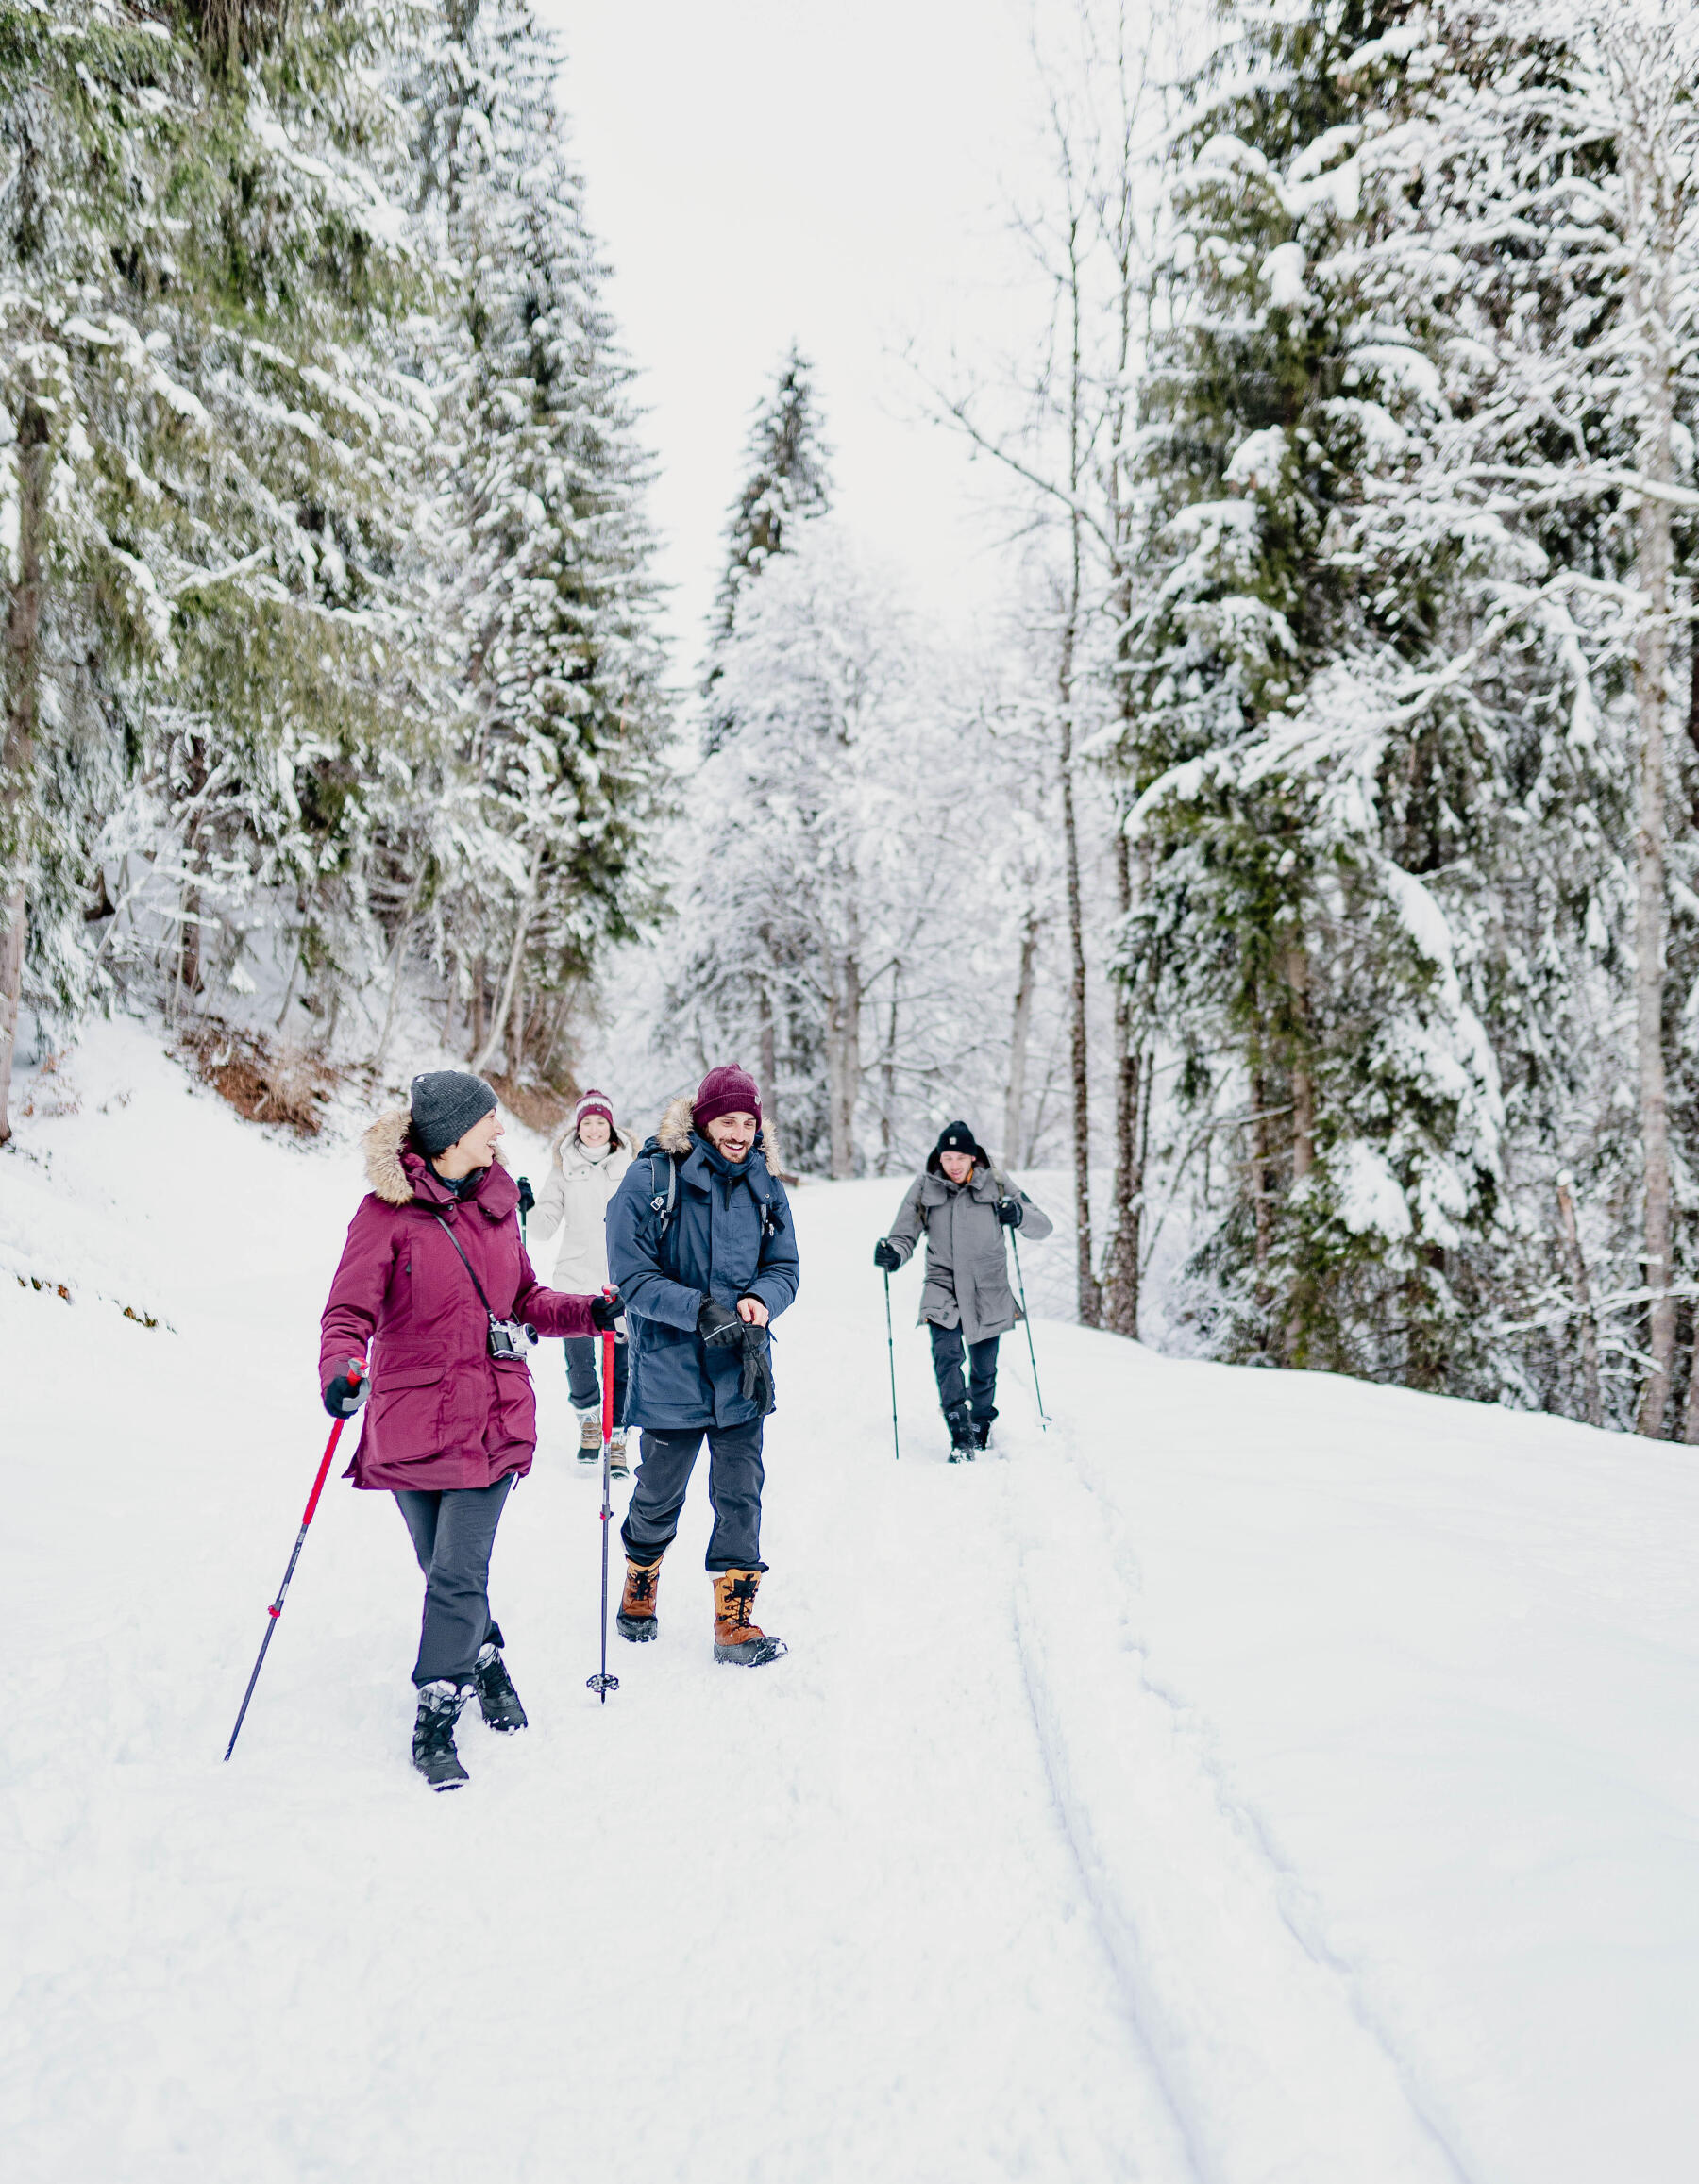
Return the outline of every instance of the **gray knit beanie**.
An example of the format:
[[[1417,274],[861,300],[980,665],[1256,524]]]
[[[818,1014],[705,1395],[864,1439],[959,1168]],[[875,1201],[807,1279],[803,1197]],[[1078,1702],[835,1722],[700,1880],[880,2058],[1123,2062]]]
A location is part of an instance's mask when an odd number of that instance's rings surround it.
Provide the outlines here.
[[[416,1075],[411,1085],[411,1112],[412,1134],[420,1151],[429,1158],[435,1158],[498,1105],[496,1094],[482,1079],[463,1071],[438,1070]]]

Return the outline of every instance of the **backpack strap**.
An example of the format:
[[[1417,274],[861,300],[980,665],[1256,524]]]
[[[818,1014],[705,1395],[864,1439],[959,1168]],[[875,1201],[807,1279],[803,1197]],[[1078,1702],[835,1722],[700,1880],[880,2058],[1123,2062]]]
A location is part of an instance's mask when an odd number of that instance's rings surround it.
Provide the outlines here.
[[[656,1248],[656,1257],[664,1271],[676,1279],[676,1271],[667,1266],[664,1257],[665,1241],[674,1218],[678,1185],[679,1163],[671,1153],[652,1153],[649,1157],[651,1189],[650,1211],[659,1217]],[[656,1160],[664,1157],[667,1167],[667,1181],[664,1194],[659,1187]]]

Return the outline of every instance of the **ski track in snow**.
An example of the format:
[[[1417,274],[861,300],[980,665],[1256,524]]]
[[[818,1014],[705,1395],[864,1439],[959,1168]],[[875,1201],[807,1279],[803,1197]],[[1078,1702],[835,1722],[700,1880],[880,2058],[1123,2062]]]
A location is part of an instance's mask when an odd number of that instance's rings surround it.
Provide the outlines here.
[[[1160,2076],[1204,2184],[1458,2184],[1460,2172],[1410,2103],[1397,2064],[1364,2023],[1343,1968],[1315,1954],[1289,1914],[1287,1885],[1250,1815],[1233,1806],[1181,1703],[1152,1686],[1126,1611],[1137,1579],[1105,1542],[1119,1527],[1069,1465],[1045,1472],[1044,1509],[1025,1509],[1017,1617],[1034,1717],[1069,1837],[1109,1951],[1138,2023],[1148,2027]],[[1066,1412],[1052,1425],[1064,1458],[1080,1436]]]
[[[1170,1363],[1078,1330],[1039,1324],[1053,1430],[1039,1435],[1020,1341],[1005,1343],[997,1448],[976,1466],[949,1468],[911,1278],[894,1285],[904,1456],[892,1462],[882,1286],[866,1261],[902,1184],[807,1185],[796,1193],[804,1289],[778,1330],[761,1616],[793,1649],[773,1669],[737,1673],[712,1663],[703,1476],[663,1574],[657,1644],[609,1643],[621,1690],[597,1706],[597,1481],[577,1462],[558,1345],[537,1352],[543,1450],[503,1520],[492,1591],[532,1728],[508,1740],[463,1723],[469,1789],[430,1799],[406,1762],[419,1581],[390,1499],[328,1487],[233,1762],[219,1759],[327,1430],[312,1389],[317,1312],[360,1187],[353,1149],[297,1151],[239,1123],[130,1027],[94,1033],[70,1071],[85,1112],[30,1126],[0,1172],[0,1324],[10,1408],[0,1576],[15,1670],[0,1767],[0,2122],[8,2184],[349,2184],[619,2176],[766,2184],[1675,2184],[1689,2173],[1699,1890],[1699,1631],[1691,1578],[1699,1514],[1688,1454],[1345,1384]],[[11,1270],[69,1277],[76,1302],[18,1286]]]

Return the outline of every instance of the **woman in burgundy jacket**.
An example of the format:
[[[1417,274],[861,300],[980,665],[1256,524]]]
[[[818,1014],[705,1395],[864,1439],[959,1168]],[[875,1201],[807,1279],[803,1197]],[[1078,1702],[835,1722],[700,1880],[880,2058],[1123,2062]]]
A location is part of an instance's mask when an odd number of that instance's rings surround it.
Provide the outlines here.
[[[422,1636],[413,1678],[419,1701],[412,1742],[413,1763],[433,1789],[452,1789],[467,1779],[454,1745],[455,1722],[470,1690],[492,1729],[518,1731],[528,1721],[501,1657],[502,1636],[489,1614],[489,1560],[501,1510],[514,1480],[530,1471],[535,1444],[535,1403],[525,1352],[536,1336],[576,1337],[613,1324],[614,1309],[604,1299],[554,1292],[538,1285],[520,1235],[517,1187],[495,1153],[502,1131],[494,1092],[479,1078],[446,1069],[414,1078],[410,1109],[384,1114],[364,1135],[369,1192],[356,1211],[322,1319],[320,1384],[330,1415],[348,1417],[371,1397],[350,1475],[358,1487],[394,1492],[426,1578]]]

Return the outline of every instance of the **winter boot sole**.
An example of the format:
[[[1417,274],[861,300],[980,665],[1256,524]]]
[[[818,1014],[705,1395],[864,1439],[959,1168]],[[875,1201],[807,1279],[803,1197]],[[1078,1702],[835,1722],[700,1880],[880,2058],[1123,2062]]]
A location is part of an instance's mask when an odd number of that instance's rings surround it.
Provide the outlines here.
[[[783,1640],[766,1635],[741,1644],[726,1644],[716,1641],[714,1648],[714,1655],[716,1662],[731,1665],[755,1666],[765,1665],[782,1656],[788,1650]]]
[[[658,1637],[658,1617],[653,1616],[638,1618],[621,1613],[616,1615],[616,1626],[620,1635],[631,1642],[639,1643],[651,1641]]]

